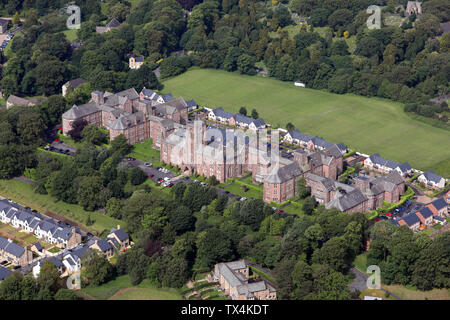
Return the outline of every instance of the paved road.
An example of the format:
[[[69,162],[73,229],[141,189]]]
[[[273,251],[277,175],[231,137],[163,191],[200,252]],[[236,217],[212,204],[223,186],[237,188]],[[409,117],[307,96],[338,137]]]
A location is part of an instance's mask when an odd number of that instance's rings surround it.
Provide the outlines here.
[[[355,274],[355,278],[353,281],[350,285],[350,291],[353,292],[358,290],[361,291],[367,289],[367,282],[368,276],[364,273],[352,266],[351,271]],[[398,300],[402,300],[401,298],[386,290],[382,288],[379,290],[381,290],[388,293],[393,297]]]

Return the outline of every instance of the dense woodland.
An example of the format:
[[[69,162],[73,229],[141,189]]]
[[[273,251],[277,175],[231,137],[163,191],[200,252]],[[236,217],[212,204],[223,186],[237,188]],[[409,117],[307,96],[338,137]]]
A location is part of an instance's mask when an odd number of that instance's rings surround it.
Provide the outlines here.
[[[72,157],[56,156],[36,149],[44,144],[46,130],[58,124],[62,113],[72,105],[87,102],[93,89],[115,91],[132,87],[161,89],[162,85],[151,71],[159,65],[162,78],[178,75],[193,65],[255,75],[255,66],[267,68],[269,76],[285,81],[301,79],[309,87],[340,93],[350,92],[368,96],[378,96],[404,102],[406,111],[432,116],[446,110],[447,105],[431,105],[430,98],[448,93],[450,34],[441,36],[440,23],[448,20],[449,4],[443,0],[423,1],[424,15],[418,19],[412,17],[400,27],[390,27],[369,31],[365,26],[367,1],[294,0],[276,5],[269,1],[243,0],[204,1],[188,0],[143,0],[133,9],[128,1],[108,0],[103,3],[93,0],[76,0],[82,11],[82,28],[76,33],[83,46],[73,51],[64,34],[66,17],[57,15],[68,1],[24,0],[2,0],[0,5],[4,16],[17,13],[25,19],[23,31],[15,37],[2,60],[8,62],[2,71],[1,87],[4,95],[48,96],[47,101],[30,108],[14,107],[0,113],[0,178],[10,178],[33,168],[36,192],[51,195],[63,202],[80,205],[87,211],[105,208],[108,215],[125,221],[129,232],[136,243],[132,249],[120,255],[114,268],[100,256],[86,257],[84,274],[94,285],[103,284],[115,275],[129,274],[134,285],[149,277],[158,286],[180,287],[195,273],[209,270],[218,262],[241,258],[248,258],[273,271],[280,299],[351,299],[348,285],[352,278],[349,266],[365,249],[367,239],[371,239],[367,263],[381,266],[383,283],[413,285],[423,290],[450,287],[450,233],[446,232],[432,240],[427,236],[381,221],[372,225],[362,213],[351,215],[319,206],[310,198],[304,216],[283,218],[260,200],[232,201],[197,183],[175,185],[170,194],[145,184],[146,176],[140,169],[132,169],[120,160],[132,150],[123,136],[114,140],[109,148],[102,148],[102,131],[89,125],[75,134],[86,144]],[[0,285],[0,299],[45,299],[74,298],[56,278],[51,265],[45,267],[37,280],[19,276],[10,277]],[[291,13],[310,17],[310,25],[292,38],[284,28],[293,24]],[[64,98],[59,95],[63,82],[80,76],[89,81]],[[104,34],[95,34],[95,27],[114,17],[124,24],[120,28]],[[145,56],[146,64],[138,70],[128,70],[127,55],[131,53]],[[407,1],[379,1],[387,11]],[[356,48],[351,54],[345,38],[356,37]],[[184,49],[192,54],[178,58],[169,54]],[[313,30],[328,27],[325,37]],[[87,215],[86,224],[92,223]]]

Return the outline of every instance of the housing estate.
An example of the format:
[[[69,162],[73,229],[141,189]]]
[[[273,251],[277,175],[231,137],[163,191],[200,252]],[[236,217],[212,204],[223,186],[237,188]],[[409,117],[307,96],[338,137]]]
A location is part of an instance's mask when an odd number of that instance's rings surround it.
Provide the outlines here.
[[[7,30],[10,23],[10,20],[6,19],[0,19],[0,33],[5,33]]]
[[[445,187],[445,178],[442,177],[436,174],[435,174],[433,170],[428,170],[430,171],[425,172],[418,177],[417,180],[421,183],[422,183],[426,186],[435,189],[441,189]]]
[[[46,220],[38,213],[30,213],[10,204],[7,200],[0,200],[0,220],[2,223],[6,223],[30,233],[34,233],[37,237],[49,243],[54,244],[61,248],[73,246],[81,242],[81,235],[77,229],[68,227],[62,223],[58,223],[52,219]]]
[[[265,122],[262,118],[254,119],[243,115],[238,113],[236,114],[224,111],[221,107],[210,111],[207,116],[209,120],[220,123],[244,129],[250,129],[254,130],[266,128],[267,126]]]
[[[437,223],[441,224],[445,224],[446,222],[445,218],[449,216],[447,203],[444,198],[440,198],[428,204],[419,210],[411,213],[398,219],[391,220],[394,225],[400,226],[405,225],[409,228],[414,231],[418,231],[421,229],[428,227]]]
[[[381,173],[389,173],[395,170],[404,177],[408,175],[411,171],[411,167],[408,162],[401,164],[397,162],[386,159],[380,156],[378,152],[369,157],[364,160],[364,167],[373,170],[377,171]]]
[[[295,129],[287,133],[284,138],[285,141],[291,144],[299,145],[300,146],[312,150],[324,150],[330,147],[334,144],[321,138],[317,136],[313,137],[309,135],[301,133],[299,130]],[[340,143],[336,145],[342,154],[348,153],[347,147],[344,143]]]
[[[218,281],[221,289],[233,300],[276,300],[276,289],[264,279],[257,281],[253,281],[249,280],[249,268],[244,260],[216,264],[214,268],[214,280]]]

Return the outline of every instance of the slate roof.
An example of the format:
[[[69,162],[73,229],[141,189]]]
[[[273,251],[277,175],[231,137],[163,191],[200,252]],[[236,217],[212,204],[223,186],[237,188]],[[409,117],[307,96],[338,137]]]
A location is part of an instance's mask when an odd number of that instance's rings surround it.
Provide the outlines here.
[[[447,205],[446,201],[442,198],[438,198],[440,199],[434,200],[431,204],[438,210],[439,210],[446,207]]]
[[[290,164],[279,168],[272,174],[266,176],[265,181],[271,183],[281,183],[285,182],[294,177],[298,176],[302,174],[302,171],[297,162],[294,162]]]
[[[423,173],[423,174],[427,181],[431,181],[435,183],[439,183],[443,177],[439,176],[440,175],[435,174],[433,170],[429,170],[429,171]]]
[[[40,242],[36,242],[34,245],[38,251],[42,251],[43,249],[42,244],[41,246]]]
[[[354,207],[367,200],[366,196],[358,189],[355,188],[354,190],[349,192],[342,195],[338,194],[338,196],[328,203],[326,206],[327,209],[333,207],[342,211],[346,211]]]
[[[75,105],[70,109],[61,116],[65,119],[70,120],[75,120],[81,117],[94,113],[99,112],[100,109],[94,104],[96,103],[88,103],[79,106]]]
[[[0,26],[4,28],[8,26],[10,21],[6,19],[0,19]]]
[[[123,241],[129,238],[129,235],[122,229],[116,229],[112,228],[110,234],[115,234],[120,241]]]
[[[341,152],[342,153],[346,153],[348,148],[347,147],[344,143],[340,143],[336,145]]]
[[[412,226],[418,223],[420,223],[420,220],[415,213],[410,213],[409,215],[405,216],[402,218],[408,226]]]
[[[139,95],[135,89],[136,88],[129,88],[129,89],[119,92],[114,95],[116,95],[120,97],[126,97],[130,99],[130,100],[134,100],[139,98]]]
[[[155,93],[156,95],[156,92],[150,89],[148,89],[144,87],[141,91],[145,97],[149,97],[149,98],[153,96]]]
[[[42,266],[46,261],[50,261],[51,262],[58,268],[63,267],[63,265],[62,263],[58,258],[54,257],[48,257],[50,258],[46,258],[42,260],[41,261],[39,265]]]
[[[226,111],[221,107],[220,107],[213,110],[212,111],[216,117],[227,118],[225,119],[230,119],[234,117],[234,114]]]
[[[6,238],[0,237],[0,249],[2,249],[7,252],[16,257],[19,258],[24,254],[25,250],[23,247],[13,242],[9,241]]]
[[[70,86],[75,89],[76,88],[80,85],[86,82],[85,80],[81,78],[77,78],[77,79],[70,80],[65,83],[64,86]]]
[[[107,240],[101,239],[97,241],[97,244],[101,251],[104,252],[105,252],[114,248],[112,246]]]
[[[332,146],[334,144],[332,143],[327,141],[321,138],[316,136],[317,137],[315,137],[311,139],[314,145],[325,149]]]
[[[197,105],[197,104],[194,99],[190,99],[192,100],[187,100],[186,103],[188,107],[196,107]]]
[[[11,275],[12,271],[7,268],[6,268],[2,266],[0,266],[0,281],[2,281],[7,278],[7,277]]]
[[[116,28],[120,26],[120,22],[114,18],[110,20],[106,26],[106,27],[111,28]]]
[[[418,211],[425,219],[430,217],[434,215],[433,214],[431,210],[427,207],[425,207],[423,208]]]
[[[14,95],[10,95],[7,100],[7,103],[16,106],[30,106],[35,104],[31,101],[24,98],[19,97]]]

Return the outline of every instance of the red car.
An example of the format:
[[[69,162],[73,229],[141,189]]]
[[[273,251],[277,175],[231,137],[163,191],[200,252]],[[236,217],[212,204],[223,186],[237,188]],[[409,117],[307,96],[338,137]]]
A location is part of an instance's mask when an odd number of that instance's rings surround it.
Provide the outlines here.
[[[281,209],[278,209],[279,214],[280,213],[283,213],[285,211]]]
[[[150,179],[154,177],[154,174],[152,174],[147,177]]]
[[[381,220],[380,218],[376,218],[375,221],[377,221],[377,222]]]
[[[386,212],[386,216],[391,217],[392,217],[392,214],[388,212],[387,214]]]
[[[60,141],[57,137],[54,141],[55,142],[59,142]]]
[[[162,178],[158,178],[159,183],[160,181],[164,181],[163,180]]]

